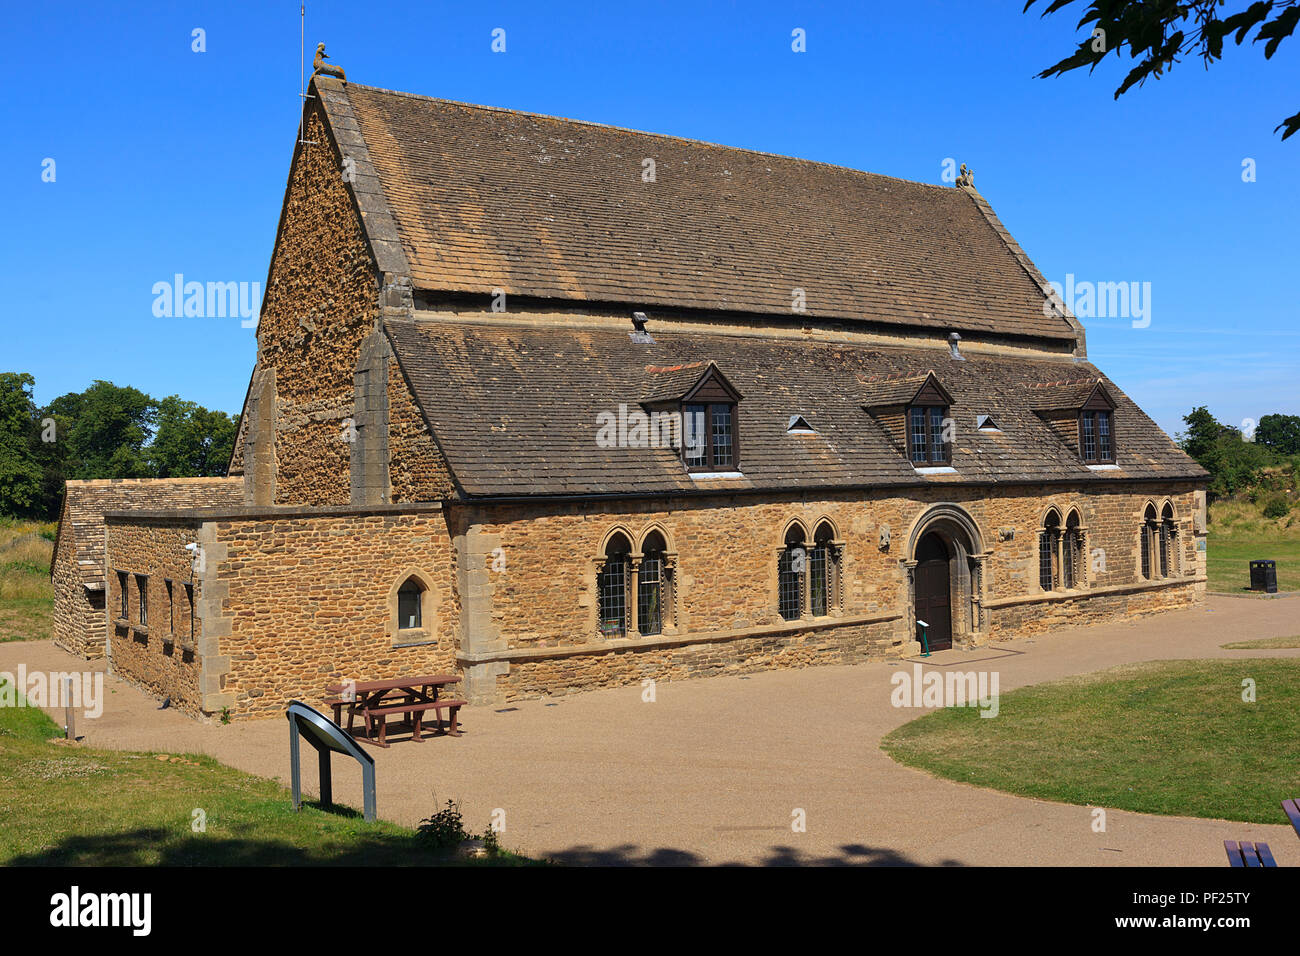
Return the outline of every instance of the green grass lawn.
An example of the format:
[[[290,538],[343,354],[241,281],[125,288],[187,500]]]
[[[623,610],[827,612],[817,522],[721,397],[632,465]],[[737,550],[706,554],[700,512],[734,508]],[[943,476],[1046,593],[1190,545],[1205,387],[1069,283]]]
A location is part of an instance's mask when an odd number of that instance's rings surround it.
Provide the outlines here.
[[[1272,559],[1277,561],[1278,591],[1300,591],[1300,510],[1280,519],[1265,519],[1256,506],[1244,501],[1218,501],[1210,507],[1208,533],[1208,588],[1212,591],[1249,593],[1249,561],[1257,559]]]
[[[918,718],[888,734],[881,745],[897,761],[949,779],[1046,800],[1135,811],[1270,823],[1287,823],[1279,805],[1283,799],[1300,797],[1300,763],[1295,756],[1300,733],[1300,661],[1285,659],[1146,662],[1002,694],[997,718],[981,718],[976,708],[948,708]],[[1244,677],[1256,681],[1256,703],[1242,702]]]
[[[39,708],[5,707],[0,714],[0,865],[206,865],[437,865],[449,859],[423,842],[416,832],[385,822],[365,823],[354,810],[323,810],[307,802],[299,813],[292,811],[288,791],[276,783],[235,770],[207,757],[120,752],[50,742],[61,730]],[[479,865],[526,865],[534,862],[504,851],[497,857],[469,862]],[[304,747],[304,773],[314,780],[315,751]],[[192,828],[196,808],[205,812],[206,830],[197,834]],[[344,771],[342,758],[336,774]]]
[[[1300,648],[1300,635],[1295,636],[1231,642],[1220,646],[1225,649],[1277,649]]]
[[[11,641],[42,640],[51,638],[51,629],[53,604],[52,599],[43,597],[28,599],[0,599],[0,643]]]

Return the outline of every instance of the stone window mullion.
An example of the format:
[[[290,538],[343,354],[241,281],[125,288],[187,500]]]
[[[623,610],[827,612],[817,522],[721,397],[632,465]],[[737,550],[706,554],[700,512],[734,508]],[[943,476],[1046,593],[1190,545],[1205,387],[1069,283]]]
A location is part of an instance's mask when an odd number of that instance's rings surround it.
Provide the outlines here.
[[[801,570],[799,574],[799,580],[801,595],[800,619],[807,620],[812,618],[811,594],[810,589],[810,578],[811,550],[806,542],[798,546],[802,553],[801,564]]]
[[[627,576],[630,598],[626,603],[627,626],[627,637],[636,638],[640,637],[639,625],[640,595],[639,581],[641,562],[644,555],[640,553],[635,553],[628,556],[628,564],[629,572]]]
[[[662,557],[662,563],[661,575],[663,628],[666,632],[670,629],[676,630],[678,620],[676,574],[676,562],[677,554],[673,552],[663,552]]]

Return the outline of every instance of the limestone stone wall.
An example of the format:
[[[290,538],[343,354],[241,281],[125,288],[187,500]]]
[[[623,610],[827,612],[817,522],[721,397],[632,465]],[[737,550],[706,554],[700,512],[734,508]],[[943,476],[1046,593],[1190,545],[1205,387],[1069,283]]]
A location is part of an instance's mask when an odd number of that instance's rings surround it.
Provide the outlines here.
[[[104,633],[103,592],[94,595],[86,589],[83,575],[77,563],[76,550],[72,529],[67,526],[67,511],[65,502],[61,523],[68,533],[60,534],[52,561],[51,572],[54,595],[52,630],[55,644],[68,652],[91,659],[102,657],[104,650]],[[102,572],[97,578],[97,583],[102,583]]]
[[[795,494],[768,498],[732,496],[617,503],[390,504],[372,507],[276,508],[163,519],[109,518],[110,618],[117,618],[117,570],[149,574],[150,622],[145,630],[136,626],[137,605],[111,627],[113,669],[192,713],[216,714],[227,707],[235,717],[277,715],[291,698],[319,705],[328,684],[420,673],[460,672],[465,680],[457,692],[480,704],[656,680],[900,657],[917,651],[911,593],[911,547],[934,509],[968,516],[983,574],[962,639],[972,644],[1086,623],[1126,619],[1203,600],[1205,571],[1199,491],[1189,484],[1156,496],[1148,485],[1118,483],[1104,487],[969,489],[947,483],[900,494],[846,492],[811,501]],[[652,531],[664,536],[673,565],[671,596],[662,634],[608,638],[597,633],[597,577],[605,544],[613,532],[627,535],[637,553]],[[777,554],[794,520],[810,538],[824,521],[841,549],[838,583],[829,615],[783,621],[777,607]],[[1051,506],[1065,518],[1077,508],[1089,555],[1087,576],[1074,590],[1041,591],[1038,576],[1038,529]],[[1142,580],[1138,558],[1142,514],[1149,500],[1161,509],[1167,499],[1178,517],[1177,553],[1166,579]],[[179,637],[186,628],[166,621],[163,580],[191,581],[185,542],[201,543],[204,565],[193,576],[198,622],[192,651]],[[411,575],[426,589],[420,630],[398,628],[396,590]]]
[[[461,662],[471,671],[491,666],[497,700],[643,680],[885,657],[915,649],[906,563],[914,528],[930,506],[950,501],[966,511],[977,526],[984,550],[984,624],[978,639],[1039,632],[1058,626],[1124,618],[1203,600],[1205,567],[1194,528],[1195,485],[1172,487],[1157,495],[1149,485],[1118,483],[1106,486],[992,489],[939,485],[903,496],[883,493],[841,494],[810,502],[801,497],[681,499],[630,506],[595,504],[450,506],[452,534],[461,542],[471,531],[496,543],[481,589],[491,625],[467,623],[463,639],[468,649]],[[675,615],[660,637],[609,641],[596,633],[597,575],[605,542],[615,530],[626,534],[636,550],[653,529],[662,533],[675,557]],[[777,555],[790,521],[799,520],[809,536],[826,520],[842,543],[841,606],[831,616],[793,624],[780,619],[776,597]],[[1075,591],[1041,592],[1038,574],[1038,530],[1049,507],[1057,507],[1063,524],[1072,509],[1079,511],[1089,556],[1087,578]],[[1159,509],[1167,499],[1173,504],[1179,528],[1177,557],[1168,580],[1142,581],[1138,551],[1143,509],[1152,500]],[[475,629],[491,631],[488,641],[478,641]],[[474,680],[482,700],[493,696]]]
[[[194,565],[194,554],[184,546],[199,539],[199,521],[184,519],[123,519],[110,517],[106,521],[107,619],[103,624],[107,634],[110,672],[140,686],[158,698],[171,698],[171,706],[195,716],[202,712],[201,661],[197,652],[202,635],[202,621],[191,615],[189,586],[198,601],[200,584]],[[147,623],[141,625],[139,575],[146,575]],[[126,615],[121,614],[122,586],[119,572],[126,572]]]
[[[129,510],[154,511],[237,505],[244,499],[239,479],[208,478],[74,480],[66,482],[52,569],[52,582],[55,590],[52,629],[57,646],[91,660],[105,656],[105,513]]]
[[[299,150],[291,175],[258,328],[258,371],[274,378],[274,402],[257,404],[258,416],[274,415],[274,502],[280,504],[341,504],[350,501],[350,450],[348,420],[354,414],[354,377],[361,341],[375,329],[379,310],[379,277],[333,147],[317,109],[307,119],[304,138],[313,144]],[[246,440],[237,464],[241,471],[252,474],[256,426],[252,423],[242,430]]]
[[[436,507],[410,512],[347,513],[218,519],[210,522],[215,546],[209,549],[210,586],[222,594],[221,603],[205,621],[205,633],[215,640],[221,657],[230,663],[221,688],[235,717],[281,713],[288,700],[297,699],[318,706],[329,683],[455,671],[459,609],[455,596],[452,549],[444,517]],[[430,592],[420,631],[401,630],[396,625],[396,590],[413,573]]]

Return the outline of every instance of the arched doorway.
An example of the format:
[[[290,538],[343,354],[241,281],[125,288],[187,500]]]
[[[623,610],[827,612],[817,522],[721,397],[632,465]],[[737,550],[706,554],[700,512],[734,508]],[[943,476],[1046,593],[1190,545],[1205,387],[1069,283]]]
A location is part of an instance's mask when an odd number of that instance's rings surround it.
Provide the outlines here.
[[[952,619],[950,565],[952,556],[940,535],[932,531],[922,536],[916,548],[915,589],[915,617],[919,623],[925,621],[928,646],[932,650],[949,649],[952,645]]]
[[[986,552],[980,530],[970,515],[957,503],[938,503],[928,508],[913,524],[908,539],[907,557],[902,562],[907,572],[907,604],[910,639],[919,643],[922,634],[917,620],[927,621],[926,636],[931,649],[945,649],[957,644],[965,646],[980,642],[987,632],[987,621],[983,602]]]

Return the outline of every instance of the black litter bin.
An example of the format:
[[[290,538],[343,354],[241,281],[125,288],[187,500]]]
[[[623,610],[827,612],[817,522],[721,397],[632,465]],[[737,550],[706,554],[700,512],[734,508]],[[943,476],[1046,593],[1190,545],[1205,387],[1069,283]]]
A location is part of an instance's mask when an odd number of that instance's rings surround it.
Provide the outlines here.
[[[1250,590],[1261,591],[1268,593],[1277,593],[1276,560],[1253,560],[1249,562],[1250,574]]]

